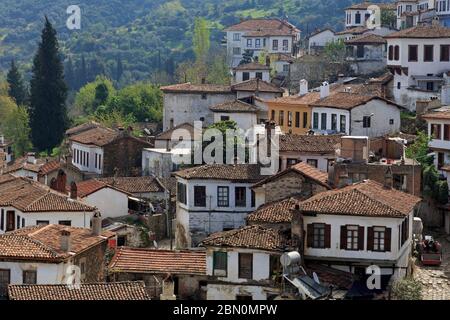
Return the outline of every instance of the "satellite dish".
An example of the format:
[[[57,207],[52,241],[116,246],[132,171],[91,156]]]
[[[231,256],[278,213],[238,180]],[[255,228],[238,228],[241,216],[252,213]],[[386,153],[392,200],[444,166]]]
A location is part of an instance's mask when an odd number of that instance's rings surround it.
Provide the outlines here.
[[[318,284],[320,284],[320,282],[318,276],[316,272],[313,272],[313,277],[314,281]]]

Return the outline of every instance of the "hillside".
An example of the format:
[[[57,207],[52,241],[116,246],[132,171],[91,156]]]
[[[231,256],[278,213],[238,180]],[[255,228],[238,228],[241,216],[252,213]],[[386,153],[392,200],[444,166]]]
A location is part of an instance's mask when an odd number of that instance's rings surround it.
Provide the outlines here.
[[[162,69],[171,75],[177,63],[189,59],[193,56],[191,45],[193,21],[195,17],[204,17],[209,21],[211,30],[211,43],[218,47],[223,36],[222,29],[244,18],[269,17],[285,17],[302,30],[304,35],[318,28],[328,26],[341,30],[344,14],[343,9],[350,4],[361,1],[349,0],[201,0],[174,0],[169,2],[162,0],[80,0],[76,2],[82,9],[82,29],[71,31],[66,28],[66,8],[74,1],[66,0],[1,0],[0,5],[0,70],[6,70],[12,58],[17,59],[26,73],[30,70],[32,58],[43,22],[43,18],[46,14],[56,27],[67,65],[70,57],[71,68],[86,69],[87,77],[91,80],[98,74],[103,73],[114,79],[117,73],[117,65],[121,64],[123,68],[120,85],[137,80],[148,79],[152,73]],[[83,67],[82,56],[85,60]]]

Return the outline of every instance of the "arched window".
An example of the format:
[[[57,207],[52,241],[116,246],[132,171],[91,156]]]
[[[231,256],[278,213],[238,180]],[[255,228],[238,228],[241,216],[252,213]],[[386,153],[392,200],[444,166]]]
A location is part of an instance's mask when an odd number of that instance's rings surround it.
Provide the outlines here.
[[[393,54],[394,48],[391,44],[388,49],[389,60],[393,60],[393,56],[394,56]]]
[[[361,15],[359,11],[355,14],[355,24],[360,24],[361,22]]]
[[[396,45],[394,51],[394,58],[395,60],[399,60],[399,47],[400,46]]]

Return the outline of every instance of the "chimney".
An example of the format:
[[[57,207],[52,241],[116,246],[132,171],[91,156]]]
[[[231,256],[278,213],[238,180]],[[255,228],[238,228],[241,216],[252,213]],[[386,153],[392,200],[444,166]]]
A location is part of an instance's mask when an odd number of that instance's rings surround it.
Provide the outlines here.
[[[65,252],[70,252],[71,250],[71,235],[70,231],[64,229],[64,230],[61,231],[60,236],[60,246],[62,251]]]
[[[347,186],[348,184],[349,186],[349,179],[347,166],[345,164],[339,169],[335,168],[338,172],[337,171],[338,177],[338,188],[342,188]]]
[[[101,235],[102,229],[102,220],[100,212],[96,211],[92,219],[92,234],[96,236],[97,236]]]
[[[391,166],[389,165],[386,170],[384,178],[384,188],[388,189],[392,189],[393,185],[393,175]]]
[[[304,250],[303,251],[304,245],[303,247],[304,227],[304,222],[302,213],[301,213],[299,204],[296,204],[293,210],[292,208],[291,232],[291,236],[292,244],[297,251],[303,256]]]
[[[329,83],[325,81],[324,81],[321,86],[320,89],[320,99],[323,99],[329,96],[330,91],[329,88]]]
[[[300,96],[304,95],[308,93],[308,81],[304,79],[302,79],[301,81],[300,79],[299,92],[299,96]]]
[[[78,197],[77,190],[77,186],[75,182],[72,182],[70,188],[70,198],[76,200]]]
[[[27,163],[34,164],[36,164],[36,156],[34,152],[30,152],[28,153],[27,154]]]

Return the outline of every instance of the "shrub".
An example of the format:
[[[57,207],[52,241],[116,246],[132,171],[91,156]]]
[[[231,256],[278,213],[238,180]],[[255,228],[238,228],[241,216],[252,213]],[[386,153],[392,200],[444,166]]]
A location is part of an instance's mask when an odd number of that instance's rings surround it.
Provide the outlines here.
[[[416,280],[412,279],[405,279],[400,280],[396,281],[393,286],[392,291],[393,298],[396,300],[422,300],[422,287],[421,283]]]

